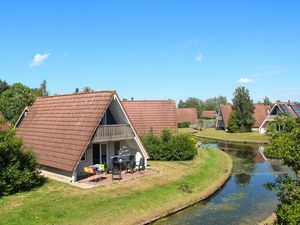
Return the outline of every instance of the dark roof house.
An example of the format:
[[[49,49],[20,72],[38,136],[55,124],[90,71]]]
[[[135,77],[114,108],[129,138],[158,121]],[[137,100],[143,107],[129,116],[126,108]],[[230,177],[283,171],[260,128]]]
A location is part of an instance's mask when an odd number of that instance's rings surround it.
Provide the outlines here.
[[[282,113],[284,113],[292,118],[300,118],[300,104],[297,104],[293,102],[287,101],[289,102],[278,102],[280,101],[276,102],[272,108],[264,119],[262,123],[259,128],[259,132],[263,134],[264,132],[265,134],[270,123],[274,123],[276,118],[280,116],[281,116]]]

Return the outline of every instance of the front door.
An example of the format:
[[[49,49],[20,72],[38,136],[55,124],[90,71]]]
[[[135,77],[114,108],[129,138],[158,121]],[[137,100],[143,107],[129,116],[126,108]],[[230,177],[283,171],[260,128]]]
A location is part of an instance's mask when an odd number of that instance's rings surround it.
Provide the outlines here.
[[[107,144],[105,143],[101,143],[103,144],[93,144],[93,164],[102,164],[107,165]]]

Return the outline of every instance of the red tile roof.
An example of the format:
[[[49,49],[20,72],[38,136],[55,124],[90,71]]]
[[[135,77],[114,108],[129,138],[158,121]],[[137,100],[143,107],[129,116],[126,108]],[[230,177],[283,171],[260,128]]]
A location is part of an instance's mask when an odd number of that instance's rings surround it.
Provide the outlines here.
[[[255,107],[254,113],[255,121],[254,125],[251,127],[255,128],[259,128],[265,119],[268,114],[268,110],[271,108],[269,106],[261,104],[256,104]]]
[[[177,122],[189,122],[193,125],[199,124],[198,123],[198,116],[197,109],[195,108],[178,108],[176,109],[177,115]]]
[[[172,130],[177,130],[176,107],[175,101],[171,100],[135,100],[133,101],[123,101],[122,103],[129,118],[135,129],[139,135],[151,132],[156,135],[159,135],[164,128],[168,128]]]
[[[212,110],[205,110],[204,112],[203,110],[201,117],[208,118],[212,118],[212,119],[216,118],[216,111]]]
[[[255,107],[254,114],[255,122],[252,128],[259,128],[260,126],[263,122],[266,117],[268,112],[269,106],[264,105],[260,104],[256,104]],[[225,126],[226,130],[228,127],[229,118],[231,111],[232,113],[232,106],[230,105],[220,105],[221,112],[223,117],[223,119]]]
[[[17,129],[17,136],[22,138],[26,147],[30,148],[37,154],[39,164],[60,169],[71,172],[74,170],[82,154],[85,150],[107,108],[115,93],[114,91],[102,91],[104,92],[83,93],[79,94],[44,97],[38,98],[30,108],[29,112]]]
[[[226,130],[228,127],[228,123],[230,114],[232,111],[232,106],[227,104],[228,105],[220,105],[220,109],[224,124]]]
[[[5,131],[9,129],[9,125],[6,123],[2,124],[2,125],[0,129],[1,131]],[[3,115],[0,111],[0,120],[5,120]]]

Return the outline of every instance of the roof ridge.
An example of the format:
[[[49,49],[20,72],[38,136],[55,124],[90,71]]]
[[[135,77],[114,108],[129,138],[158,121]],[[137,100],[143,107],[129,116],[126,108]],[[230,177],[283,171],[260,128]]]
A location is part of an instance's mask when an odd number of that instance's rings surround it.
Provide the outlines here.
[[[153,102],[166,101],[174,101],[175,103],[175,100],[169,99],[167,100],[122,100],[122,102],[145,102],[145,101],[149,102]]]
[[[75,95],[73,96],[82,95],[93,94],[97,93],[95,94],[100,93],[116,93],[116,90],[103,90],[105,91],[101,91],[85,92],[78,93],[66,94],[57,95],[47,96],[41,96],[36,98],[39,99],[50,98],[54,97],[69,96]]]

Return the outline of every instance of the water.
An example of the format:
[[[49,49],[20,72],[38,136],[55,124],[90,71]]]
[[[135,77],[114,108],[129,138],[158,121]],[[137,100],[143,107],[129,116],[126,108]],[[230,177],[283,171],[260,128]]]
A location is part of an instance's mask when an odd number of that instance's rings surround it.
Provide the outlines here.
[[[179,224],[225,224],[255,224],[264,220],[275,211],[278,203],[275,193],[265,189],[263,185],[268,182],[274,181],[275,176],[290,171],[287,167],[281,165],[279,161],[266,162],[261,152],[264,147],[257,145],[234,144],[226,143],[219,143],[215,144],[207,144],[206,147],[218,148],[228,153],[233,158],[233,172],[231,177],[221,190],[216,193],[209,199],[163,219],[159,220],[154,224],[166,224],[170,225]]]

